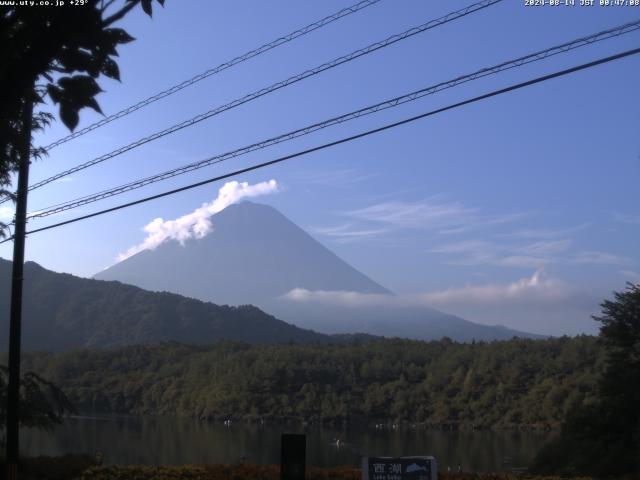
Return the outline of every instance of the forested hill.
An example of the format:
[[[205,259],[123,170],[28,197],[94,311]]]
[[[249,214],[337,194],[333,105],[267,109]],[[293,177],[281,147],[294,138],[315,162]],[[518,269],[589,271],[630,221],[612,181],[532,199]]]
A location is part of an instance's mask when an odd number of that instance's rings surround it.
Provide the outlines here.
[[[29,354],[24,361],[24,370],[34,370],[61,387],[82,411],[142,414],[184,415],[214,419],[271,419],[277,417],[293,417],[308,421],[339,422],[345,420],[371,423],[392,421],[438,425],[455,424],[466,427],[558,426],[568,411],[594,397],[596,371],[601,363],[602,353],[594,337],[584,337],[461,344],[445,340],[438,342],[387,340],[347,345],[302,345],[254,346],[227,342],[205,347],[187,346],[174,343],[103,350],[82,350],[58,354]]]
[[[98,281],[50,271],[33,262],[26,262],[25,267],[22,340],[24,350],[50,350],[57,351],[82,347],[97,347],[151,343],[172,340],[188,343],[209,343],[222,339],[261,343],[304,342],[329,342],[330,337],[283,322],[253,306],[230,307],[217,305],[169,293],[147,291],[117,282]],[[0,349],[6,349],[7,343],[11,262],[0,259]]]

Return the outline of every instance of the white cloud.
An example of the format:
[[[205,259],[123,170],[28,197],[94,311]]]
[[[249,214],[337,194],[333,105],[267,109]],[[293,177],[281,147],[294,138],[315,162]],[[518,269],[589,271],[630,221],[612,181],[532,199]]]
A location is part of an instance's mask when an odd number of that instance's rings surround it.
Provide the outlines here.
[[[461,253],[466,254],[481,255],[495,248],[494,244],[483,240],[466,240],[463,241],[440,245],[429,250],[430,252],[437,253]]]
[[[349,223],[349,229],[339,230],[341,226],[328,228],[315,228],[316,233],[324,235],[338,237],[341,232],[347,236],[349,231],[356,232],[351,238],[358,236],[362,238],[370,235],[357,235],[358,231],[377,235],[405,229],[414,229],[435,231],[439,234],[459,234],[478,228],[512,222],[523,217],[523,214],[490,215],[482,214],[480,209],[467,207],[458,202],[443,202],[433,198],[417,202],[392,201],[377,203],[363,208],[346,211],[342,214],[354,222],[356,226]]]
[[[372,306],[395,305],[402,305],[408,299],[399,296],[387,294],[369,294],[351,291],[337,291],[315,290],[309,290],[301,288],[294,288],[286,294],[282,296],[283,299],[298,303],[318,303],[334,305],[351,306]]]
[[[381,228],[377,229],[360,229],[356,228],[350,223],[340,225],[331,227],[310,227],[309,232],[316,234],[331,237],[341,242],[346,242],[351,241],[365,237],[379,236],[380,235],[388,232],[388,229]]]
[[[148,235],[143,242],[130,248],[124,253],[119,254],[118,261],[124,260],[144,250],[153,250],[167,240],[175,240],[183,244],[186,240],[194,238],[202,238],[212,231],[212,225],[210,217],[221,211],[228,206],[239,201],[244,198],[254,197],[273,193],[278,191],[278,184],[275,180],[250,185],[246,182],[240,183],[236,181],[228,182],[220,188],[216,199],[199,207],[191,213],[173,220],[165,220],[158,217],[146,225],[143,229]]]
[[[437,234],[452,235],[461,234],[466,232],[470,229],[469,228],[465,226],[461,226],[457,227],[445,228],[438,230]]]
[[[441,235],[451,235],[462,234],[476,229],[500,225],[513,222],[521,219],[527,214],[515,213],[498,215],[482,213],[482,209],[468,207],[459,202],[452,202],[442,201],[440,197],[433,197],[429,199],[414,202],[396,201],[384,201],[362,208],[345,211],[341,214],[348,219],[348,223],[342,224],[332,227],[312,227],[311,230],[318,234],[327,236],[339,241],[353,241],[373,236],[379,236],[404,230],[420,230],[431,231]]]
[[[508,238],[538,239],[551,239],[565,236],[585,228],[589,225],[584,224],[562,229],[544,229],[540,228],[530,229],[521,229],[511,233],[498,235],[501,237]]]
[[[370,294],[348,291],[309,290],[301,288],[294,288],[282,297],[287,300],[299,303],[318,303],[348,306],[441,306],[471,304],[486,304],[503,305],[518,303],[555,303],[567,300],[571,294],[570,288],[561,281],[547,277],[541,270],[537,270],[531,277],[525,278],[506,284],[493,284],[468,286],[424,293],[415,295]]]
[[[567,250],[571,243],[571,239],[561,239],[559,240],[549,240],[541,241],[525,245],[518,248],[518,251],[523,254],[547,257],[553,255],[560,253]]]
[[[431,252],[438,253],[460,253],[475,256],[494,258],[500,253],[508,253],[520,256],[525,255],[541,257],[548,256],[567,250],[571,243],[571,239],[561,239],[557,240],[543,241],[519,245],[502,245],[484,240],[469,240],[441,245],[430,249]]]
[[[457,256],[447,263],[455,265],[471,266],[476,265],[491,265],[509,267],[540,268],[554,261],[555,256],[568,248],[571,242],[569,239],[560,239],[536,242],[522,245],[506,245],[484,240],[469,240],[436,246],[427,251],[434,253],[440,253]]]
[[[344,169],[340,170],[336,170],[312,172],[307,172],[301,175],[298,175],[296,179],[299,181],[312,184],[333,187],[348,186],[374,178],[379,175],[370,172],[364,173],[356,169]]]
[[[629,258],[605,252],[595,251],[583,251],[565,259],[565,262],[571,264],[585,264],[608,265],[621,265],[628,264],[632,261]]]
[[[285,301],[314,305],[319,308],[340,307],[358,308],[363,307],[386,308],[419,307],[432,307],[477,322],[488,325],[502,324],[511,328],[543,334],[565,334],[596,333],[597,326],[590,317],[597,312],[601,295],[576,288],[556,278],[547,277],[542,270],[537,270],[531,276],[504,283],[483,283],[426,292],[421,294],[407,295],[366,294],[347,291],[315,291],[299,288],[293,289],[282,297]]]
[[[610,253],[598,251],[581,251],[569,254],[568,250],[572,243],[570,239],[553,239],[524,244],[506,244],[480,240],[470,240],[440,245],[427,250],[432,253],[446,254],[456,257],[448,264],[469,266],[482,265],[489,265],[509,267],[540,268],[550,264],[577,265],[625,265],[631,262],[630,258]]]
[[[522,268],[540,268],[553,262],[550,258],[521,255],[512,255],[494,260],[494,264],[498,266]]]
[[[562,282],[545,276],[539,269],[529,278],[525,278],[506,284],[471,285],[459,288],[454,288],[427,293],[422,296],[425,301],[434,306],[465,305],[507,305],[516,303],[539,304],[557,303],[566,301],[571,295],[569,287]]]
[[[360,220],[386,224],[399,228],[412,228],[427,229],[453,227],[457,227],[469,222],[478,211],[477,209],[468,208],[459,203],[437,203],[429,201],[411,203],[395,201],[376,204],[365,208],[348,211],[345,215]]]
[[[632,214],[614,213],[613,216],[614,220],[621,223],[632,224],[640,225],[640,214]]]
[[[317,227],[310,229],[316,233],[344,241],[350,241],[406,229],[431,230],[441,234],[459,234],[475,228],[509,222],[521,218],[522,214],[512,214],[500,216],[480,215],[480,209],[467,207],[458,202],[440,202],[432,199],[416,202],[391,201],[378,203],[363,208],[346,211],[342,214],[349,218],[351,222],[333,227]]]

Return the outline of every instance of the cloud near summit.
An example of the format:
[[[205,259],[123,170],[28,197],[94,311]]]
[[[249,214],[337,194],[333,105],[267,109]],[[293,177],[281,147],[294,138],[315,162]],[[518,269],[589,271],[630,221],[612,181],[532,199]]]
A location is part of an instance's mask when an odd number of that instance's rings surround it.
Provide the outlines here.
[[[183,244],[187,240],[194,238],[202,238],[209,234],[213,228],[210,218],[228,206],[243,199],[274,193],[280,189],[275,179],[251,185],[246,182],[230,181],[219,189],[217,198],[210,202],[204,204],[193,212],[173,220],[165,220],[161,218],[154,219],[143,228],[147,235],[143,242],[130,248],[124,253],[118,254],[118,261],[122,261],[144,250],[152,250],[168,240],[175,240]]]

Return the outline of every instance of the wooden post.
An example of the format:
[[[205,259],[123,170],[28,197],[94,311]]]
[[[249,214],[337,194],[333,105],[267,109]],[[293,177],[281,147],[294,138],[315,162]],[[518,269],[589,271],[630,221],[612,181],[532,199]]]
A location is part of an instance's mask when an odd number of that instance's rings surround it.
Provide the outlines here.
[[[306,436],[303,434],[283,434],[281,437],[281,471],[280,476],[281,480],[305,480],[306,449]]]
[[[18,476],[19,448],[19,422],[20,376],[21,338],[23,274],[28,184],[30,157],[33,104],[31,99],[26,99],[22,119],[22,136],[23,143],[20,153],[14,234],[14,243],[12,273],[10,316],[9,349],[8,367],[9,371],[6,416],[6,445],[7,479],[12,480],[17,480]]]

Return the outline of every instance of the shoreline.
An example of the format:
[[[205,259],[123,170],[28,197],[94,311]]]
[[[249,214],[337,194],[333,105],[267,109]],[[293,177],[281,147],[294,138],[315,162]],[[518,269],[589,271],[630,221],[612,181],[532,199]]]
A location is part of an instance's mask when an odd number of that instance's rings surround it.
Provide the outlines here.
[[[201,417],[188,415],[153,414],[84,412],[77,415],[70,415],[66,418],[81,420],[87,420],[106,421],[118,419],[188,419],[207,424],[222,424],[227,426],[225,422],[229,421],[231,425],[249,425],[253,426],[282,425],[306,428],[310,427],[353,428],[376,430],[419,430],[453,432],[481,432],[485,431],[502,432],[560,432],[560,425],[538,424],[520,424],[489,426],[452,422],[422,422],[396,421],[391,419],[373,420],[353,419],[349,421],[338,420],[307,419],[299,417],[256,417],[252,416],[240,417],[229,416],[213,417]]]

